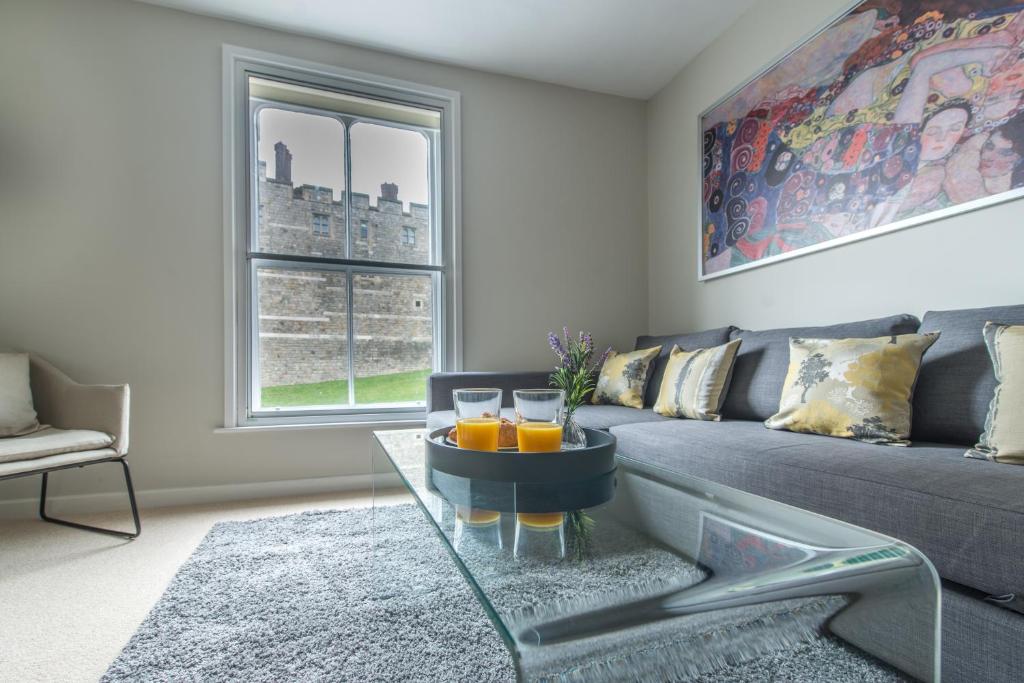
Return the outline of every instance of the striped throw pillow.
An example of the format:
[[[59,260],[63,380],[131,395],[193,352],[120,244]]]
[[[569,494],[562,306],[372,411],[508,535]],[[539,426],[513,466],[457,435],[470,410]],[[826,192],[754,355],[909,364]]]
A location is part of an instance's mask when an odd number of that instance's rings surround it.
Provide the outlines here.
[[[1024,464],[1024,325],[1009,325],[987,322],[982,333],[992,361],[998,383],[986,419],[985,428],[976,446],[965,454],[969,457],[984,458],[999,462],[1013,464]]]
[[[660,388],[654,411],[662,416],[715,421],[721,420],[720,411],[726,392],[733,364],[742,340],[738,339],[716,347],[686,351],[676,345],[671,352]]]

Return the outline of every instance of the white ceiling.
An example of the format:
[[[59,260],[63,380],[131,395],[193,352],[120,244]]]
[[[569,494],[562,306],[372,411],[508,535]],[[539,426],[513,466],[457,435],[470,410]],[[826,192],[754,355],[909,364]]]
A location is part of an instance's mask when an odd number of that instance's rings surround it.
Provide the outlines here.
[[[682,68],[752,4],[755,0],[142,0],[154,4],[276,28],[435,61],[585,89],[645,99],[657,92]]]

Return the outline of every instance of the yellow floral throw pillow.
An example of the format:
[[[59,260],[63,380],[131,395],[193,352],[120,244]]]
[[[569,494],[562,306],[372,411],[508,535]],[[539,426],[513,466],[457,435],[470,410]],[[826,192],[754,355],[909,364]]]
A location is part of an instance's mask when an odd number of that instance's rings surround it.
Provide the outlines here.
[[[855,439],[871,443],[907,446],[911,426],[911,400],[923,354],[939,337],[939,333],[898,335],[866,339],[790,339],[790,362],[781,397],[779,412],[764,422],[767,428]]]
[[[976,446],[965,454],[969,457],[985,458],[998,462],[1024,465],[1024,325],[1007,325],[987,322],[983,330],[983,336],[991,358],[998,383],[986,417],[985,429]]]
[[[662,416],[715,421],[722,419],[719,413],[733,365],[741,340],[737,339],[717,347],[685,351],[675,345],[667,363],[654,411]]]
[[[660,352],[661,346],[624,353],[611,352],[602,367],[592,397],[592,404],[613,404],[642,409],[645,389],[653,368],[652,364]]]

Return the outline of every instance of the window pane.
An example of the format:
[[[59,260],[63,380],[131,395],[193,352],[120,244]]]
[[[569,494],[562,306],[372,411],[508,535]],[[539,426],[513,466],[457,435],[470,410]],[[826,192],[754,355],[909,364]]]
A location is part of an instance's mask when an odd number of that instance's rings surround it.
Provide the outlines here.
[[[426,379],[432,370],[434,358],[432,280],[431,275],[403,275],[358,273],[353,276],[355,399],[358,405],[425,402]]]
[[[257,165],[257,197],[258,205],[257,250],[269,253],[345,258],[344,155],[344,127],[337,118],[265,107],[258,111]]]
[[[347,276],[344,272],[258,267],[257,272],[259,335],[258,343],[259,385],[255,391],[258,409],[272,409],[307,408],[313,406],[336,406],[348,404]]]
[[[353,257],[381,261],[423,264],[431,263],[429,190],[430,186],[430,147],[427,138],[419,132],[358,121],[351,128],[353,224],[360,225],[362,220],[369,224],[369,239],[353,241]],[[413,228],[416,238],[410,240],[404,230],[407,226]]]

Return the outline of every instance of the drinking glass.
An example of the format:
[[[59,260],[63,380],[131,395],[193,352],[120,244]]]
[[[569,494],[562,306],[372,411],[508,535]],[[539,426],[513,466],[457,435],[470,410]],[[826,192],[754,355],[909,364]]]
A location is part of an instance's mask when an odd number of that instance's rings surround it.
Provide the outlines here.
[[[562,447],[565,395],[564,391],[555,389],[531,389],[513,391],[518,445],[520,452],[560,452]],[[565,540],[564,513],[560,512],[540,513],[517,513],[516,520],[513,554],[516,559],[524,554],[534,556],[549,554],[553,551],[557,557],[565,557]]]
[[[525,556],[535,559],[564,559],[566,555],[566,534],[565,513],[559,512],[549,513],[517,513],[515,527],[513,547],[513,558],[518,559]]]
[[[497,451],[499,442],[500,418],[500,410],[502,399],[502,390],[487,388],[453,389],[453,401],[455,406],[458,447],[481,451]]]
[[[497,547],[500,551],[503,547],[501,524],[501,512],[476,508],[463,505],[456,505],[454,546],[457,551],[463,550],[467,539],[482,547]]]
[[[480,451],[499,451],[500,412],[503,390],[488,388],[453,389],[453,399],[456,416],[457,441],[459,447]],[[455,530],[455,546],[458,551],[468,538],[473,539],[502,548],[501,523],[501,512],[459,505],[456,509]]]
[[[564,417],[565,391],[556,389],[529,389],[513,391],[518,444],[520,452],[557,452],[562,450],[562,432]]]

